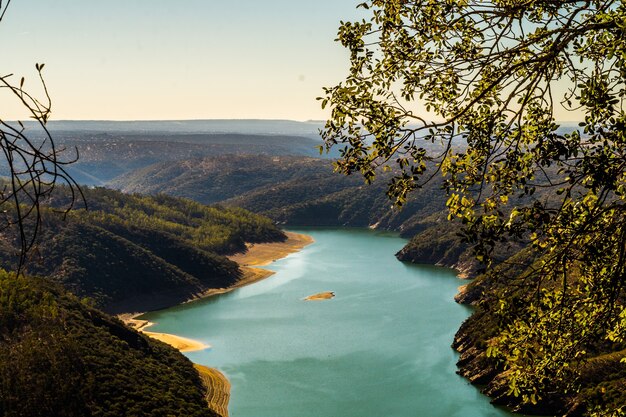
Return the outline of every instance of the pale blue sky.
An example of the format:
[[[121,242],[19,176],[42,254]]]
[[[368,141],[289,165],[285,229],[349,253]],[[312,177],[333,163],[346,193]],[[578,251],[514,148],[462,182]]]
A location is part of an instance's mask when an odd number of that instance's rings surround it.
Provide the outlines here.
[[[102,119],[125,120],[222,118],[323,119],[325,115],[315,97],[322,95],[322,86],[334,85],[346,75],[349,55],[334,39],[340,20],[351,20],[361,16],[356,7],[360,0],[175,0],[171,1],[157,0],[13,0],[0,27],[3,58],[0,73],[26,77],[28,86],[36,92],[35,62],[46,63],[44,74],[53,99],[53,119]],[[24,118],[23,114],[0,93],[0,104],[4,119]]]

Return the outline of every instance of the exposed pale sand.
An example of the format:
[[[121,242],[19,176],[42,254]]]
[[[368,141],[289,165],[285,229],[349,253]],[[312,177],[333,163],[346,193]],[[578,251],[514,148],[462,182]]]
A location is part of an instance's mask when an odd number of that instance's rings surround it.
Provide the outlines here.
[[[150,337],[160,341],[168,344],[182,352],[187,352],[203,350],[211,347],[210,346],[194,340],[175,335],[164,333],[152,332],[146,331],[142,332]]]
[[[197,364],[194,364],[194,367],[198,372],[207,390],[205,398],[210,408],[223,417],[228,417],[228,405],[230,397],[231,384],[230,383],[226,376],[216,369]]]
[[[246,267],[267,265],[278,259],[285,257],[290,254],[298,251],[315,241],[311,236],[290,232],[284,232],[287,236],[287,240],[283,242],[252,244],[247,244],[247,252],[234,255],[228,258]]]
[[[468,284],[464,285],[462,285],[457,288],[457,293],[454,297],[455,302],[457,302],[458,303],[464,296],[467,291]]]
[[[151,325],[152,323],[146,320],[137,319],[138,316],[140,316],[145,313],[130,313],[120,314],[116,317],[121,320],[128,326],[136,330],[141,331],[145,327]]]
[[[298,251],[314,242],[313,238],[307,235],[290,232],[285,232],[288,238],[285,242],[250,244],[246,253],[233,255],[228,257],[239,264],[244,275],[233,285],[227,288],[211,289],[192,300],[208,297],[229,292],[233,290],[256,282],[271,276],[275,272],[257,267],[269,264],[276,260]],[[205,384],[208,388],[206,400],[211,408],[223,417],[229,417],[227,408],[230,395],[230,384],[227,378],[216,369],[194,364]],[[194,340],[170,334],[145,331],[154,323],[136,318],[145,313],[124,313],[116,316],[130,326],[153,338],[166,343],[183,352],[202,350],[211,346]],[[334,293],[329,292],[320,294],[333,294],[329,298],[333,297]]]
[[[269,277],[275,272],[257,267],[270,264],[278,259],[283,258],[292,253],[298,252],[306,246],[314,242],[313,238],[307,235],[290,232],[284,232],[287,236],[287,240],[283,242],[252,244],[247,244],[247,252],[233,255],[227,258],[238,263],[243,274],[241,278],[233,285],[226,288],[216,289],[211,289],[202,294],[202,298],[219,294],[226,293]]]
[[[198,297],[188,301],[189,302],[216,295],[230,292],[236,289],[256,282],[266,278],[274,274],[274,272],[272,271],[259,268],[248,267],[240,265],[240,269],[242,272],[242,277],[234,284],[225,288],[213,288],[204,292]]]
[[[335,293],[331,291],[326,291],[328,292],[323,292],[311,295],[304,298],[304,301],[315,301],[326,300],[331,299],[335,297]]]
[[[168,344],[182,352],[188,352],[202,350],[212,347],[210,345],[191,339],[180,336],[164,333],[146,331],[147,328],[154,324],[146,320],[143,320],[136,318],[143,313],[137,313],[133,314],[125,314],[117,316],[127,325],[147,335],[152,338]]]
[[[226,293],[269,277],[276,272],[256,267],[267,265],[292,253],[298,252],[306,246],[314,242],[314,240],[311,236],[290,232],[284,232],[287,236],[287,240],[283,242],[252,244],[247,244],[247,252],[228,256],[229,259],[238,263],[243,274],[241,278],[234,284],[226,288],[209,289],[202,294],[199,298],[203,298]]]

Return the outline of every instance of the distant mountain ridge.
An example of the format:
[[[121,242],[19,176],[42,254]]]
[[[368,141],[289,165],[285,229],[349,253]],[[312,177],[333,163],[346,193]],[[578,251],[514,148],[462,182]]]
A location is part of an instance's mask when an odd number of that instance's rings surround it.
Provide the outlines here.
[[[113,133],[174,133],[178,134],[197,133],[203,134],[218,133],[231,133],[261,135],[287,135],[306,136],[314,138],[319,138],[318,130],[324,127],[324,121],[299,121],[275,119],[199,119],[195,120],[147,120],[125,121],[91,120],[53,120],[48,122],[47,127],[53,132],[90,132]],[[35,128],[36,124],[25,120],[23,124],[28,128]]]
[[[370,186],[365,185],[363,179],[357,176],[343,176],[333,172],[332,161],[296,156],[277,156],[226,155],[213,157],[196,158],[191,160],[162,162],[121,176],[108,185],[127,193],[165,194],[188,198],[206,204],[218,203],[230,207],[240,207],[267,216],[278,223],[293,226],[335,226],[368,227],[400,231],[403,235],[408,237],[438,221],[433,215],[445,209],[446,195],[441,189],[441,181],[432,181],[416,192],[402,209],[394,208],[385,194],[386,183],[389,174],[383,174]]]
[[[190,119],[188,120],[130,120],[126,121],[106,120],[52,120],[47,123],[47,127],[53,132],[90,132],[113,133],[155,133],[159,132],[166,133],[234,133],[260,135],[299,135],[313,137],[319,139],[319,131],[325,127],[325,120],[313,120],[301,121],[282,119]],[[556,121],[559,126],[559,133],[569,132],[578,128],[579,121]],[[36,128],[37,124],[29,120],[21,122],[28,128]]]
[[[78,184],[101,186],[120,175],[155,163],[214,155],[234,154],[263,155],[297,155],[324,158],[338,156],[337,151],[320,154],[318,147],[323,144],[318,131],[324,124],[316,121],[304,122],[284,120],[250,120],[115,121],[50,121],[46,126],[60,153],[59,160],[73,163],[64,167]],[[36,122],[24,121],[25,133],[34,142],[47,140],[47,135]],[[8,167],[0,165],[0,175],[9,175]],[[17,130],[22,127],[15,123]]]
[[[78,161],[68,166],[67,170],[78,183],[89,185],[103,185],[119,176],[157,163],[186,160],[205,156],[228,155],[286,155],[319,156],[317,148],[319,143],[312,139],[300,136],[273,136],[234,134],[126,134],[122,135],[104,134],[72,134],[65,135],[61,143],[69,149],[76,148],[80,157]],[[69,152],[67,158],[73,157],[73,152]]]

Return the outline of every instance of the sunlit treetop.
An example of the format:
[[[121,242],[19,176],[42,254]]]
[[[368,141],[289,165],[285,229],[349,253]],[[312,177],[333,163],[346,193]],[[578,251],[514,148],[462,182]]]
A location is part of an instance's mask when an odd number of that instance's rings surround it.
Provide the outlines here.
[[[534,402],[546,381],[576,381],[562,365],[585,356],[585,345],[593,336],[623,342],[626,315],[622,306],[626,259],[626,147],[624,103],[626,72],[626,9],[622,1],[426,1],[372,0],[359,5],[370,12],[369,20],[342,23],[337,38],[350,52],[350,72],[342,83],[326,89],[320,103],[331,112],[323,133],[326,147],[339,147],[342,156],[335,168],[346,174],[359,172],[371,182],[382,169],[394,172],[387,194],[401,206],[413,190],[436,175],[442,175],[448,195],[449,217],[462,220],[465,240],[475,245],[477,256],[488,264],[490,252],[499,241],[512,238],[527,238],[543,260],[533,275],[538,289],[545,282],[562,282],[557,292],[554,285],[518,311],[505,310],[511,327],[490,350],[510,367],[512,393]],[[549,338],[550,332],[556,333],[556,323],[566,327],[574,342],[569,347]],[[565,113],[580,121],[579,128],[566,132],[555,121]],[[514,346],[528,346],[533,341],[547,347],[541,353],[515,350]]]
[[[342,84],[327,89],[322,105],[331,107],[332,114],[324,132],[327,145],[346,144],[344,156],[338,167],[345,172],[360,171],[369,179],[375,167],[387,164],[392,157],[406,172],[389,191],[401,203],[411,189],[419,184],[426,160],[452,159],[443,169],[445,173],[457,173],[453,143],[467,144],[470,148],[459,163],[471,161],[473,167],[490,166],[495,173],[502,173],[501,168],[523,163],[517,179],[497,177],[489,182],[506,188],[523,179],[534,177],[533,163],[547,165],[570,158],[573,150],[588,145],[577,134],[566,136],[557,135],[554,114],[557,107],[584,112],[586,134],[620,125],[624,68],[622,7],[620,2],[514,1],[480,2],[458,1],[372,1],[360,5],[373,13],[370,21],[342,23],[338,38],[351,53],[351,73]],[[424,141],[441,142],[450,147],[441,159],[425,154]],[[490,178],[478,169],[467,171],[467,182],[480,182]],[[417,101],[428,113],[415,111]]]

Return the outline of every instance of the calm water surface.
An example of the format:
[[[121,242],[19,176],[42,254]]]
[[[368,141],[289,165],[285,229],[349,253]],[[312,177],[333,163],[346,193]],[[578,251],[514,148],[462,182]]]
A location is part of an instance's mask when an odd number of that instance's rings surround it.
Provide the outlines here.
[[[233,385],[229,409],[232,417],[410,417],[492,417],[513,415],[490,405],[488,399],[455,373],[456,354],[450,347],[455,331],[470,312],[452,301],[458,286],[463,284],[450,269],[403,264],[393,256],[407,242],[395,235],[367,230],[343,229],[307,229],[294,231],[312,235],[316,243],[269,266],[276,274],[266,280],[224,295],[147,315],[148,319],[159,323],[150,330],[177,334],[211,344],[211,349],[186,354],[192,361],[219,368],[227,375]],[[335,291],[336,297],[327,301],[305,302],[301,298],[323,291]]]

